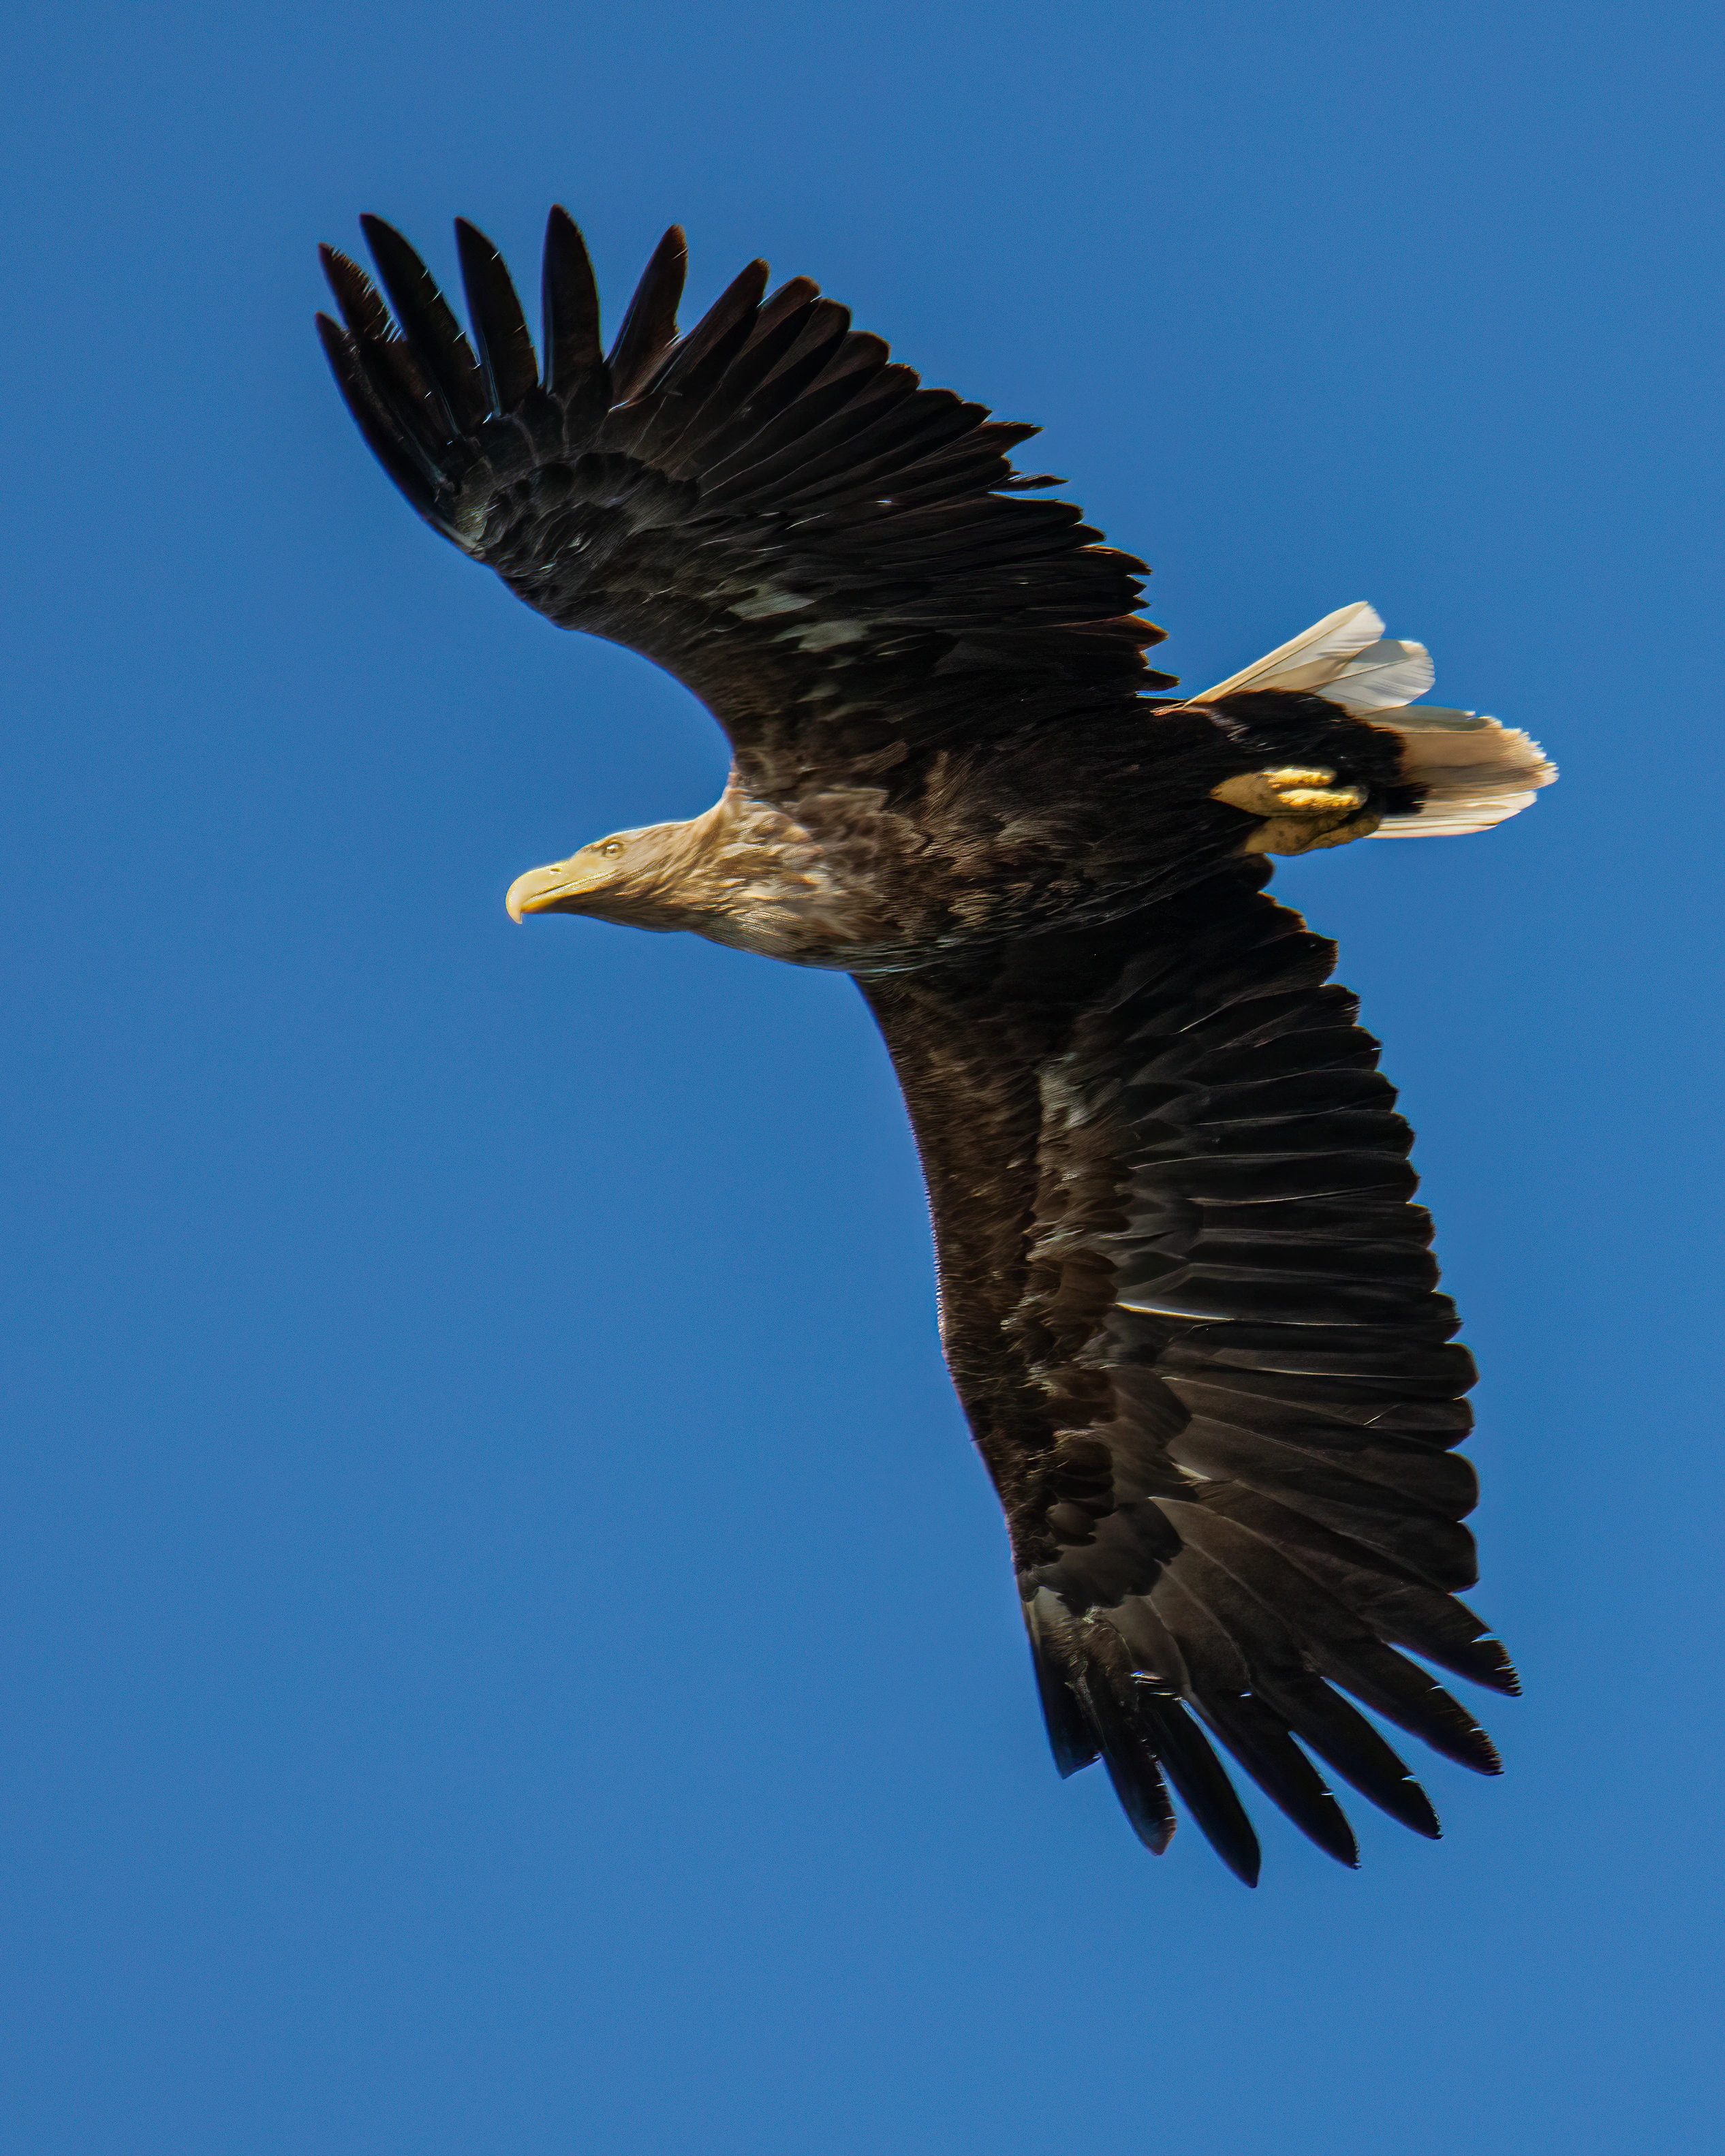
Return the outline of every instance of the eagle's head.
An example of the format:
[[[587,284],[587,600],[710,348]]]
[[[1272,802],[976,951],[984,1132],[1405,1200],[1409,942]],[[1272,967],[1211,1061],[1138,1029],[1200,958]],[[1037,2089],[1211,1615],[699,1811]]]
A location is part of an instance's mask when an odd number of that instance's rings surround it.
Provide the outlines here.
[[[531,870],[516,880],[505,896],[510,917],[519,923],[526,914],[558,911],[593,916],[614,923],[659,931],[685,929],[693,926],[690,914],[701,911],[702,821],[672,823],[614,833],[586,844],[566,860]]]
[[[585,845],[567,860],[528,872],[511,886],[505,904],[516,921],[529,913],[564,911],[660,932],[689,931],[726,945],[804,963],[833,964],[835,951],[874,929],[865,900],[833,871],[818,838],[781,809],[753,799],[733,783],[710,810],[690,820],[617,832]]]

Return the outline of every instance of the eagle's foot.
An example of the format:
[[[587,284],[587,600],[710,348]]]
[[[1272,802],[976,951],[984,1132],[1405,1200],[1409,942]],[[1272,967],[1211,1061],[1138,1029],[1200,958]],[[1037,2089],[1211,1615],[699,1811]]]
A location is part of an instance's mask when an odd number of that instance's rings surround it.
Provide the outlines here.
[[[1363,788],[1335,785],[1336,772],[1327,767],[1280,767],[1243,774],[1213,788],[1212,797],[1255,815],[1268,817],[1290,814],[1304,815],[1356,811],[1363,807],[1368,798]]]
[[[1381,823],[1381,813],[1367,808],[1368,790],[1357,786],[1337,785],[1335,771],[1326,767],[1287,767],[1240,775],[1212,789],[1212,797],[1264,819],[1243,843],[1242,852],[1293,855],[1337,846],[1370,834]]]

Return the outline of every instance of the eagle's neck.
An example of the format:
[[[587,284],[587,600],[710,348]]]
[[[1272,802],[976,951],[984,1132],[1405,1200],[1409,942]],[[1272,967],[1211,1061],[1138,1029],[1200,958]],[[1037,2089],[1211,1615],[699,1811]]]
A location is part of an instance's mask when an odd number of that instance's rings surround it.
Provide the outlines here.
[[[662,839],[649,886],[629,911],[632,926],[690,931],[724,944],[796,963],[844,965],[845,953],[869,944],[876,935],[879,896],[869,877],[878,855],[866,833],[880,819],[883,797],[878,788],[855,788],[819,793],[788,809],[748,793],[732,776],[720,799],[703,814],[684,824],[660,827]]]

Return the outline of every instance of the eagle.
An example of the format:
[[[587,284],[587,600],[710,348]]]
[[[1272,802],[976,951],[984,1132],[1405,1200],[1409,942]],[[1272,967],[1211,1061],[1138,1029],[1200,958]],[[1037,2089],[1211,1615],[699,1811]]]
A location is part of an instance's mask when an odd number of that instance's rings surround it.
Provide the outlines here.
[[[777,286],[757,259],[681,334],[686,241],[674,226],[655,251],[608,349],[587,248],[567,213],[554,207],[546,231],[540,348],[499,251],[468,222],[455,224],[470,340],[416,252],[388,223],[361,220],[378,276],[322,249],[341,320],[317,317],[329,363],[366,443],[420,516],[549,619],[641,653],[693,690],[725,730],[734,759],[720,799],[694,819],[610,833],[513,883],[508,912],[583,914],[850,974],[876,1020],[906,1099],[931,1201],[943,1353],[1007,1523],[1048,1740],[1063,1776],[1101,1760],[1137,1835],[1160,1854],[1183,1807],[1236,1876],[1256,1882],[1260,1847],[1224,1754],[1332,1858],[1357,1864],[1357,1840],[1322,1769],[1421,1835],[1438,1835],[1436,1815],[1380,1722],[1485,1774],[1501,1769],[1492,1743],[1428,1665],[1502,1693],[1518,1688],[1507,1652],[1456,1594],[1476,1580],[1473,1470],[1460,1455],[1475,1369],[1439,1279],[1397,1101],[1326,942],[1266,894],[1271,859],[1377,837],[1481,831],[1524,807],[1555,773],[1528,737],[1475,713],[1421,706],[1431,661],[1356,603],[1198,696],[1145,660],[1165,633],[1137,612],[1146,572],[1011,456],[1035,432],[921,379],[806,276]]]

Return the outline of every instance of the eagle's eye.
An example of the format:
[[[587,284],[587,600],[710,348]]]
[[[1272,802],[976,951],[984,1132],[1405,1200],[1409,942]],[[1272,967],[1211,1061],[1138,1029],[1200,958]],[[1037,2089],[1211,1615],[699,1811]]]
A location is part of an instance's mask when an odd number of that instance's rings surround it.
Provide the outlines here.
[[[603,856],[614,857],[621,855],[624,850],[623,841],[613,838],[603,842],[596,850]]]

